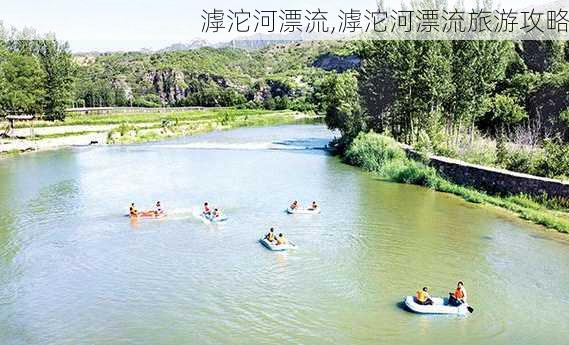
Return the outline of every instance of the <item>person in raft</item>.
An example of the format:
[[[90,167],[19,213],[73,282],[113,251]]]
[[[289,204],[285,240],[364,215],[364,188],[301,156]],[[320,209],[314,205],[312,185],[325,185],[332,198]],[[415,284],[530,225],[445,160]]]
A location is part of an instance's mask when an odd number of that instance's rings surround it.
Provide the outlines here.
[[[220,218],[221,216],[221,211],[217,208],[215,208],[213,212],[213,218]]]
[[[265,239],[271,243],[275,241],[275,238],[274,229],[275,228],[271,227],[268,234],[265,235]]]
[[[417,292],[415,299],[416,303],[417,303],[421,305],[431,305],[434,303],[433,302],[429,293],[428,294],[428,289],[427,287],[423,287],[423,289],[418,291]]]
[[[211,214],[211,208],[210,210],[208,202],[205,202],[204,204],[204,208],[202,214],[208,216]]]
[[[129,208],[129,213],[130,217],[136,217],[138,216],[138,212],[135,206],[135,203],[131,203],[130,210]]]
[[[313,201],[309,209],[310,210],[315,211],[313,210],[317,210],[319,206],[317,205],[316,201]]]
[[[462,281],[457,282],[457,289],[453,292],[449,292],[449,304],[453,306],[459,306],[467,303],[467,294]]]
[[[291,211],[292,210],[295,210],[299,208],[299,204],[297,200],[295,200],[290,206]]]
[[[279,233],[278,237],[276,239],[276,244],[277,246],[284,245],[288,244],[288,242],[284,235],[281,233]]]
[[[159,215],[159,214],[163,213],[163,211],[160,201],[157,201],[155,205],[154,210],[155,215]]]

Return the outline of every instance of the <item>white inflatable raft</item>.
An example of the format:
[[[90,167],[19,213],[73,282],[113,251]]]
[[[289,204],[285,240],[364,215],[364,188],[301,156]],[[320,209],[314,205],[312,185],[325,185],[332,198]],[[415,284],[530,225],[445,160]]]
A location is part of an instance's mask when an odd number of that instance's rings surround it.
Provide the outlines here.
[[[404,302],[407,308],[416,313],[427,314],[447,314],[464,315],[468,314],[468,305],[464,304],[457,307],[448,304],[448,299],[438,298],[432,298],[434,305],[422,305],[415,302],[414,296],[406,296]]]
[[[223,222],[228,220],[228,217],[224,215],[220,215],[222,216],[215,218],[217,217],[208,216],[204,214],[199,215],[204,222],[213,223],[218,223]]]
[[[285,251],[291,249],[296,249],[297,247],[295,244],[289,241],[288,244],[282,245],[277,245],[274,243],[269,242],[268,240],[263,238],[259,240],[260,243],[268,249],[272,251]]]
[[[320,214],[321,210],[320,208],[315,209],[317,210],[307,209],[294,209],[294,210],[289,207],[286,211],[289,214]]]

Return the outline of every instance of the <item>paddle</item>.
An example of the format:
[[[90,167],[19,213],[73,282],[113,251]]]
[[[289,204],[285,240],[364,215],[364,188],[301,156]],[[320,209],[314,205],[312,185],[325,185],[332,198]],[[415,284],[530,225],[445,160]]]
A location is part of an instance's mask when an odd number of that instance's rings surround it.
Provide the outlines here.
[[[467,308],[467,310],[470,312],[468,313],[472,313],[474,312],[474,308],[464,302],[461,303],[466,304]],[[452,297],[453,295],[453,293],[451,292],[449,292],[450,298],[454,298]]]

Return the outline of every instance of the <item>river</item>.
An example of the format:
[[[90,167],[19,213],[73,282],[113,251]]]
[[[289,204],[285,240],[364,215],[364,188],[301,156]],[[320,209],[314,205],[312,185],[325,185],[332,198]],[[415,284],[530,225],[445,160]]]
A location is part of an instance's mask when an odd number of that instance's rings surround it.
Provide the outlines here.
[[[86,147],[31,154],[0,161],[0,344],[569,344],[569,240],[564,236],[551,233],[495,209],[467,203],[458,198],[419,187],[385,182],[344,164],[322,149],[333,135],[322,126],[307,125],[240,129],[142,145]],[[464,317],[416,315],[401,307],[402,298],[427,284],[434,295],[446,295],[460,279],[464,281],[474,313]],[[298,244],[298,250],[287,253],[269,252],[256,241],[272,225]],[[132,200],[141,208],[149,207],[158,199],[170,213],[166,219],[132,222],[125,215]],[[193,214],[204,200],[221,207],[230,220],[220,225],[206,225]],[[306,203],[317,199],[324,209],[321,215],[287,215],[283,211],[294,198]]]

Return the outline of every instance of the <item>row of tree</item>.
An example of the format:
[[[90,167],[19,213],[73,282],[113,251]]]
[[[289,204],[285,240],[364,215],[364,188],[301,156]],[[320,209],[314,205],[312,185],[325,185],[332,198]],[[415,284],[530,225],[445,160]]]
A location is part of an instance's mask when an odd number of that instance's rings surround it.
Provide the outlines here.
[[[13,32],[9,33],[0,26],[0,114],[42,114],[48,120],[62,119],[65,114],[65,109],[70,103],[72,95],[74,67],[71,54],[67,45],[59,42],[53,37],[47,36],[41,37],[32,32]]]
[[[413,144],[425,138],[432,142],[456,138],[460,135],[472,133],[483,125],[499,133],[528,119],[527,98],[536,82],[544,79],[543,74],[561,70],[563,88],[568,86],[567,65],[563,52],[564,42],[539,42],[538,54],[528,54],[532,44],[523,44],[510,41],[369,41],[362,44],[360,51],[363,61],[362,67],[358,73],[337,75],[328,79],[329,96],[327,121],[330,127],[339,129],[346,138],[354,137],[362,129],[389,134],[401,142]],[[531,62],[539,65],[532,70]],[[535,69],[542,74],[534,74]]]

